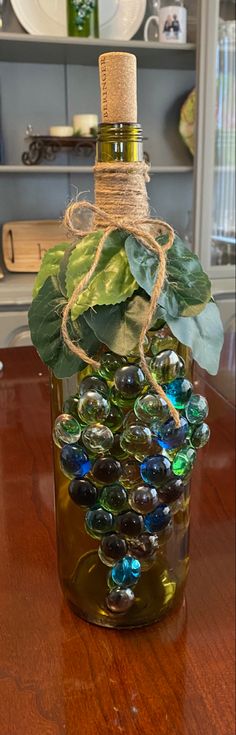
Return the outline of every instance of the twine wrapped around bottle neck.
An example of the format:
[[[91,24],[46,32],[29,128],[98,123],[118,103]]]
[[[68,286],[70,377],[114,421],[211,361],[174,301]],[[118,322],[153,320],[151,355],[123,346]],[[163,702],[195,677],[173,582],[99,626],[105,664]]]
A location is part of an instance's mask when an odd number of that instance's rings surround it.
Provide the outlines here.
[[[144,343],[146,334],[152,323],[160,294],[164,284],[166,273],[166,253],[172,246],[174,239],[174,230],[169,224],[161,220],[150,218],[146,185],[148,178],[148,165],[144,162],[127,163],[121,162],[110,162],[108,163],[97,163],[94,167],[96,204],[85,201],[72,202],[66,210],[64,221],[65,225],[74,236],[84,237],[90,232],[102,228],[104,231],[95,252],[93,262],[89,270],[78,283],[63,312],[62,323],[62,335],[65,343],[71,352],[96,369],[100,368],[100,363],[89,356],[79,345],[74,343],[70,338],[67,327],[70,312],[79,295],[89,283],[97,267],[107,238],[114,230],[121,229],[134,236],[143,246],[147,250],[155,254],[159,260],[159,267],[151,296],[147,318],[140,333],[139,343],[140,365],[154,390],[167,404],[177,427],[181,426],[179,414],[149,369],[144,350]],[[94,215],[92,226],[87,230],[83,230],[80,223],[80,217],[86,210]],[[154,239],[164,233],[169,235],[168,243],[161,245]]]

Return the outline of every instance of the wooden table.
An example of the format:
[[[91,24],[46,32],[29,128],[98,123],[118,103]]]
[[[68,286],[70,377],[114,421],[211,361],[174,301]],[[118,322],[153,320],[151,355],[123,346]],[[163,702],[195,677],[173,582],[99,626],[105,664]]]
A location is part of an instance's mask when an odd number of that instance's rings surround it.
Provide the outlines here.
[[[50,426],[48,373],[31,347],[1,351],[4,367],[0,381],[1,451],[1,541],[0,628],[1,642],[0,665],[0,735],[160,735],[234,735],[233,710],[233,658],[232,651],[233,617],[232,595],[233,579],[233,408],[198,377],[197,390],[203,390],[210,400],[212,439],[209,447],[201,451],[193,480],[192,497],[191,569],[187,587],[186,604],[177,615],[147,629],[121,632],[100,629],[77,618],[64,603],[57,578],[53,496],[53,479]]]

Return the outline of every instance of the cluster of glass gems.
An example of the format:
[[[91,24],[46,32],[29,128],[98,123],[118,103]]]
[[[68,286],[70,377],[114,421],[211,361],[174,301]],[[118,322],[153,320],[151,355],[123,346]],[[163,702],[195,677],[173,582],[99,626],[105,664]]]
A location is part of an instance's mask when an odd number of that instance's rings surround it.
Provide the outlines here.
[[[108,567],[108,590],[106,605],[109,611],[115,613],[125,613],[131,606],[135,599],[133,590],[141,575],[156,561],[161,545],[160,539],[164,529],[171,528],[172,517],[188,483],[196,457],[196,450],[205,445],[209,439],[210,431],[205,419],[209,413],[206,398],[193,393],[193,386],[185,376],[184,360],[176,353],[176,340],[170,336],[164,340],[155,334],[148,344],[149,366],[153,374],[180,413],[180,428],[176,427],[165,401],[151,389],[138,363],[138,358],[124,358],[111,353],[103,353],[99,370],[83,378],[79,384],[77,394],[68,398],[63,407],[64,413],[57,417],[54,428],[54,441],[60,449],[60,462],[62,471],[70,480],[68,489],[71,500],[85,510],[85,527],[88,534],[99,541],[98,555],[102,563]]]
[[[95,7],[96,4],[96,0],[71,0],[71,2],[76,12],[76,16],[75,21],[79,31],[82,31],[87,18],[88,18],[91,13]]]

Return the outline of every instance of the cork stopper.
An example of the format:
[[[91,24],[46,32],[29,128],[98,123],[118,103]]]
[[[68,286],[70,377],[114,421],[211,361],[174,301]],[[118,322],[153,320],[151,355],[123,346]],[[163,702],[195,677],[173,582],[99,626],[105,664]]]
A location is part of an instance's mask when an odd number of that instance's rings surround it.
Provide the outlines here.
[[[137,123],[137,62],[136,57],[132,54],[121,52],[112,52],[103,54],[99,58],[99,70],[100,80],[102,123]]]

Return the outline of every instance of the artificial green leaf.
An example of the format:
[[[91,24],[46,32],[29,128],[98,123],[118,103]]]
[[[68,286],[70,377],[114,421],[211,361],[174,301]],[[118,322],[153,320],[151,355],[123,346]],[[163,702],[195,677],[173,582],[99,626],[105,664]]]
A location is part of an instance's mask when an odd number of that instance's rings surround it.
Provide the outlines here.
[[[145,295],[134,294],[133,297],[121,303],[108,306],[97,306],[85,312],[83,316],[99,340],[105,343],[109,349],[120,355],[126,355],[133,351],[137,346],[143,325],[147,318],[150,301]],[[157,314],[155,314],[155,319],[157,318]]]
[[[177,236],[175,238],[172,248],[167,252],[166,265],[166,278],[163,290],[159,298],[159,304],[165,308],[172,317],[185,316],[194,316],[201,312],[210,299],[211,295],[211,285],[208,276],[203,270],[200,262],[196,255],[191,252]],[[158,270],[158,257],[145,249],[133,236],[129,236],[126,241],[125,246],[129,262],[131,272],[140,286],[151,296]],[[161,244],[161,239],[157,239]]]
[[[191,348],[193,357],[198,363],[203,368],[213,375],[217,374],[219,366],[220,355],[224,339],[224,335],[223,328],[218,307],[214,302],[210,301],[199,315],[192,317],[185,318],[185,317],[174,318],[167,313],[165,315],[166,321],[175,337],[185,345]]]
[[[64,343],[61,332],[61,320],[63,310],[67,302],[60,292],[58,278],[54,277],[48,277],[32,303],[29,312],[29,323],[32,340],[41,358],[53,371],[56,376],[60,378],[69,377],[84,367],[84,362],[70,351]],[[90,355],[94,355],[98,348],[98,342],[94,334],[86,323],[78,321],[74,324],[69,320],[68,325],[68,329],[71,339],[80,344]]]
[[[132,295],[138,286],[130,271],[128,260],[124,247],[126,235],[124,232],[116,230],[107,239],[102,252],[100,260],[97,266],[96,270],[87,286],[78,297],[71,311],[72,321],[90,307],[95,305],[114,304],[122,302]],[[67,288],[67,294],[69,299],[81,279],[88,271],[92,263],[103,231],[97,231],[85,237],[76,247],[72,253],[68,263],[66,280]]]
[[[69,244],[63,255],[62,259],[60,261],[58,275],[58,280],[60,289],[62,294],[67,298],[66,278],[67,270],[69,259],[72,253],[76,246],[76,244]]]
[[[33,294],[33,299],[36,296],[46,280],[50,276],[55,276],[59,273],[60,265],[62,259],[64,255],[66,250],[70,247],[69,243],[64,242],[56,245],[48,250],[44,255],[40,269],[37,275],[34,283]]]

